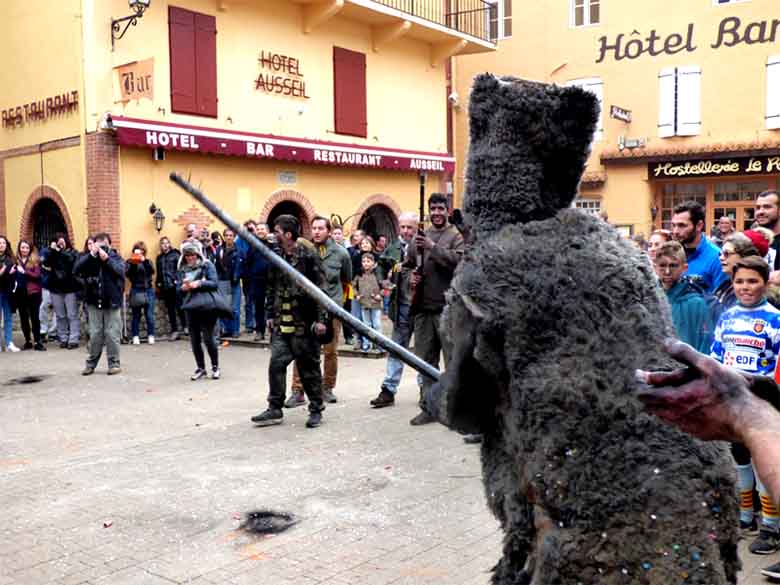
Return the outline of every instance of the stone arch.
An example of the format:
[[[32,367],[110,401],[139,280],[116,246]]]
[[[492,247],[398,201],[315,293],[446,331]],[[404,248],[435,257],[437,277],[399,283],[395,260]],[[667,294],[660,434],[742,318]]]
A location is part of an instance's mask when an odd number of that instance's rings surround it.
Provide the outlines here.
[[[374,194],[365,199],[361,204],[356,211],[346,223],[345,229],[349,232],[354,231],[360,224],[363,217],[369,209],[375,206],[383,206],[389,209],[392,217],[395,234],[390,234],[394,237],[398,232],[398,218],[402,212],[400,207],[396,201],[391,197],[385,194]]]
[[[34,221],[33,212],[37,203],[44,199],[49,199],[56,205],[60,212],[65,223],[68,237],[72,246],[76,249],[80,249],[80,243],[74,241],[74,235],[73,224],[66,203],[58,191],[49,185],[42,185],[35,188],[28,198],[22,213],[22,219],[20,228],[19,239],[26,239],[32,241],[34,236]]]
[[[294,203],[300,210],[301,231],[305,238],[310,236],[310,227],[311,221],[317,214],[316,210],[309,200],[301,193],[297,191],[288,189],[273,192],[266,202],[259,215],[259,221],[267,223],[272,212],[277,205],[284,203]]]

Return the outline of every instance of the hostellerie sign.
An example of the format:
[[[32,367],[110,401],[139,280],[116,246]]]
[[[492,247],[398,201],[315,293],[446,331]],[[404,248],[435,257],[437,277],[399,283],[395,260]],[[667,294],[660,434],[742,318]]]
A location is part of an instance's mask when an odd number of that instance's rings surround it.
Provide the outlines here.
[[[722,159],[665,162],[653,163],[648,166],[649,179],[683,178],[692,177],[723,176],[729,176],[759,174],[780,173],[780,156],[764,156],[762,157],[749,157]]]
[[[44,121],[53,117],[76,111],[78,107],[78,91],[74,90],[69,92],[2,110],[0,114],[3,128],[10,128],[19,127],[34,121]]]
[[[272,94],[310,99],[310,96],[306,94],[306,85],[301,72],[299,60],[285,55],[269,52],[261,51],[258,61],[262,70],[255,81],[256,90]]]
[[[321,141],[192,126],[187,126],[114,116],[111,123],[117,132],[118,143],[122,145],[213,154],[221,154],[265,160],[279,160],[303,163],[341,166],[345,167],[438,172],[453,172],[455,159],[446,153],[434,153]]]

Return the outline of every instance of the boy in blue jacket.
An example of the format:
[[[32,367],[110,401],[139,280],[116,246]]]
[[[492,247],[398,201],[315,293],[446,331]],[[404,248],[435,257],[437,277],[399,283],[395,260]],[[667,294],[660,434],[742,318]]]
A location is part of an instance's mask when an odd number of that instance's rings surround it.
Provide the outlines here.
[[[674,327],[679,339],[692,346],[701,352],[708,353],[712,343],[714,329],[710,310],[704,297],[700,290],[683,277],[688,268],[685,252],[681,244],[675,241],[663,243],[656,253],[654,264],[655,271],[666,293],[671,308]]]

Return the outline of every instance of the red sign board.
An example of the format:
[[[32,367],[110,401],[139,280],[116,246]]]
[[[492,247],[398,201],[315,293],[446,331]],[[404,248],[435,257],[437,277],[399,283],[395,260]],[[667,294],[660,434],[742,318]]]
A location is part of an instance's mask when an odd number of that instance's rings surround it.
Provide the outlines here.
[[[455,159],[447,153],[434,153],[329,142],[182,125],[128,118],[116,116],[111,119],[121,145],[212,154],[220,154],[253,158],[350,167],[432,172],[453,172]]]

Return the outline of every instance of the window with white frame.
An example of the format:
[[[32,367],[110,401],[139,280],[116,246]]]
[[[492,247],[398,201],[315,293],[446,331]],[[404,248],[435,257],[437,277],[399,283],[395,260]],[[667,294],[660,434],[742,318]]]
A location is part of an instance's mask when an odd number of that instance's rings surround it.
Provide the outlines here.
[[[601,0],[570,0],[570,20],[571,26],[575,27],[595,25],[600,23],[600,6]]]
[[[767,81],[766,125],[767,129],[780,129],[780,55],[769,57],[767,63],[767,71],[766,75]]]
[[[601,200],[597,199],[577,198],[574,202],[575,209],[579,209],[591,215],[598,216],[601,211]]]
[[[488,6],[488,21],[487,25],[490,40],[494,42],[503,39],[512,37],[512,0],[487,0]]]
[[[701,134],[701,68],[697,66],[680,66],[682,67],[664,68],[659,74],[659,137],[692,136]]]
[[[599,141],[603,139],[603,104],[604,88],[603,81],[599,78],[588,78],[576,79],[566,82],[565,86],[576,86],[592,93],[597,97],[599,106],[599,114],[596,129],[594,133],[593,141]]]

